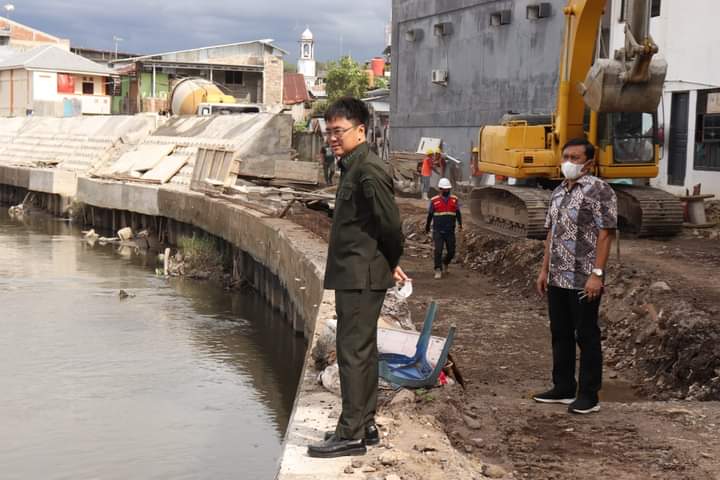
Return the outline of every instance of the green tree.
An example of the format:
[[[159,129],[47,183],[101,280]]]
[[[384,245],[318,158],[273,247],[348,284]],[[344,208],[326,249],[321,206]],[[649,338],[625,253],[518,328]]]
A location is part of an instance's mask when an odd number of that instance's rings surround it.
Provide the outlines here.
[[[284,72],[287,73],[297,73],[297,66],[287,61],[284,61]]]
[[[389,82],[387,77],[376,77],[374,80],[375,84],[373,89],[384,89],[389,88]]]
[[[346,56],[335,62],[329,62],[326,83],[326,91],[330,102],[338,99],[344,96],[350,96],[360,98],[364,95],[368,88],[368,76],[361,66],[350,57]]]
[[[311,117],[323,117],[329,105],[327,101],[321,100],[314,103],[312,108]]]

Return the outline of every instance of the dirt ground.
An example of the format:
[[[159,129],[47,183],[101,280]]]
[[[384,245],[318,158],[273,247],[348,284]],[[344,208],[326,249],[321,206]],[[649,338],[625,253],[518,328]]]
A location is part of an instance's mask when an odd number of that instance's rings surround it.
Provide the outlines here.
[[[622,240],[620,262],[614,257],[603,308],[606,363],[604,388],[601,394],[601,413],[579,417],[568,414],[565,407],[536,405],[530,396],[549,387],[551,361],[549,332],[545,303],[532,289],[542,251],[542,242],[506,239],[467,222],[459,243],[459,263],[452,264],[449,276],[441,281],[432,280],[431,244],[422,231],[424,215],[419,202],[400,201],[409,238],[403,265],[414,281],[414,295],[410,299],[414,322],[419,325],[429,301],[437,301],[441,310],[434,332],[444,336],[451,323],[459,328],[452,352],[468,386],[465,391],[458,387],[437,390],[433,400],[418,403],[419,413],[434,415],[441,422],[456,448],[484,461],[501,465],[516,478],[543,479],[720,479],[720,391],[706,387],[720,378],[720,339],[718,321],[720,302],[720,242],[691,234],[670,241]],[[649,332],[649,323],[662,323],[664,312],[667,325]],[[649,287],[657,282],[666,282],[665,286]],[[702,402],[686,398],[700,398],[713,401]],[[690,358],[680,358],[691,349]]]
[[[614,248],[602,310],[605,364],[600,413],[587,416],[568,415],[566,407],[534,404],[530,396],[549,387],[551,360],[549,332],[545,300],[534,294],[534,282],[542,255],[542,242],[503,237],[473,224],[465,212],[466,227],[458,237],[458,254],[447,278],[440,281],[432,279],[432,245],[424,232],[425,202],[399,198],[407,241],[402,266],[413,279],[414,293],[409,302],[414,323],[419,329],[430,301],[440,304],[434,334],[445,336],[451,323],[458,328],[452,353],[466,383],[466,389],[456,385],[421,394],[400,410],[388,404],[381,411],[391,417],[399,414],[431,419],[443,428],[455,449],[477,465],[496,465],[502,468],[490,478],[542,479],[637,479],[720,480],[720,274],[720,240],[717,231],[691,231],[671,240],[621,240],[619,258]],[[292,218],[326,237],[327,222],[306,211]],[[406,478],[424,478],[405,463]],[[394,442],[403,438],[393,432]]]

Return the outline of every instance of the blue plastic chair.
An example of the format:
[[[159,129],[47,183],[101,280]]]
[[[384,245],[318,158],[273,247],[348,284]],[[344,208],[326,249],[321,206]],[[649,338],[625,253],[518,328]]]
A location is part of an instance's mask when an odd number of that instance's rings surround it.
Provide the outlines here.
[[[409,388],[429,388],[435,386],[439,376],[446,363],[450,348],[453,342],[456,328],[451,326],[442,351],[437,363],[434,368],[427,360],[427,351],[431,335],[432,325],[438,310],[437,304],[432,302],[427,312],[422,331],[418,340],[414,356],[410,357],[401,354],[387,353],[379,354],[379,375],[394,385]]]

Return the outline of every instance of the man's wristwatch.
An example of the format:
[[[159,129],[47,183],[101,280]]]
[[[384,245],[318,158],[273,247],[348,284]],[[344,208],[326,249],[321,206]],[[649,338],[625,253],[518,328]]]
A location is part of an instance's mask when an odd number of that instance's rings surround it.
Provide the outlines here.
[[[604,273],[603,269],[597,268],[593,268],[591,272],[594,275],[600,278],[602,278],[604,277]]]

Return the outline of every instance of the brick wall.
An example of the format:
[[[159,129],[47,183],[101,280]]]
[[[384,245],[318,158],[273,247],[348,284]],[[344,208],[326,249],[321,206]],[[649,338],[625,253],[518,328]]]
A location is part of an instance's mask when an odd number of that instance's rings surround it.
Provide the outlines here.
[[[282,58],[272,55],[265,56],[265,64],[263,84],[264,84],[264,103],[268,105],[278,105],[283,103],[283,88],[284,66]]]
[[[10,22],[5,19],[0,18],[0,29],[9,28],[11,29],[11,40],[28,41],[33,41],[43,43],[61,43],[61,39],[45,34],[32,28],[23,26],[14,22]]]

